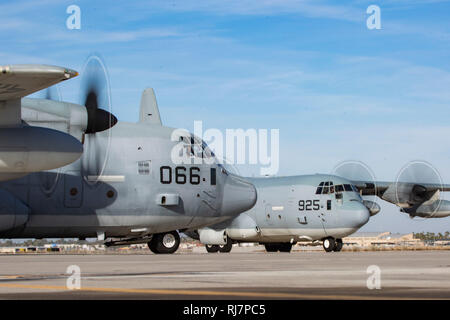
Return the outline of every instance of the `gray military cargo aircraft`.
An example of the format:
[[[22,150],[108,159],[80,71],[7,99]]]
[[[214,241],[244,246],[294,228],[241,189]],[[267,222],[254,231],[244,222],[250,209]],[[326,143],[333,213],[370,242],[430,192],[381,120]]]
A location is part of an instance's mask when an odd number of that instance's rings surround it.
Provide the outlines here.
[[[325,252],[340,251],[343,245],[342,238],[355,232],[369,221],[370,216],[374,216],[380,211],[380,207],[376,202],[365,199],[361,196],[377,196],[400,207],[402,211],[413,217],[442,218],[450,215],[450,201],[440,199],[440,191],[450,191],[450,186],[438,183],[353,181],[339,176],[326,174],[285,177],[246,178],[257,187],[258,199],[256,205],[251,209],[230,220],[192,232],[186,233],[191,237],[199,240],[206,245],[207,252],[230,252],[233,243],[246,242],[258,242],[264,244],[268,252],[290,252],[293,244],[302,241],[322,241]]]
[[[188,232],[189,236],[199,239],[205,245],[208,252],[230,252],[233,243],[244,242],[258,242],[264,244],[268,252],[290,252],[293,244],[302,241],[322,240],[325,251],[339,251],[342,247],[342,238],[353,233],[369,221],[370,216],[377,214],[380,208],[375,202],[362,199],[360,194],[352,182],[337,176],[317,174],[313,175],[282,177],[248,178],[257,188],[258,198],[256,205],[251,209],[228,221],[200,229],[195,232]]]
[[[95,237],[109,245],[120,245],[134,243],[148,243],[149,249],[156,253],[171,253],[177,250],[180,240],[178,231],[196,229],[230,219],[251,208],[256,203],[256,190],[252,184],[226,171],[217,161],[205,143],[187,132],[175,135],[176,129],[163,126],[153,90],[148,88],[142,95],[139,123],[119,122],[112,113],[100,107],[105,89],[109,90],[103,66],[98,59],[89,59],[85,73],[89,75],[83,86],[82,105],[46,99],[23,98],[32,93],[78,75],[75,71],[59,67],[39,65],[13,65],[0,67],[0,238],[86,238]],[[174,164],[171,157],[174,146],[181,143],[193,162],[186,164]],[[193,161],[207,158],[211,161]]]

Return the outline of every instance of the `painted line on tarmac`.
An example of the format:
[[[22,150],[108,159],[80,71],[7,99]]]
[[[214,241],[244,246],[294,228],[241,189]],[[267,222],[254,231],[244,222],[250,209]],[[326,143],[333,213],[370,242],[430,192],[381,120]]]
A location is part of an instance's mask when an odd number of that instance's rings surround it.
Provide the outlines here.
[[[366,296],[344,295],[327,295],[309,294],[287,293],[274,293],[254,292],[222,291],[200,290],[166,289],[135,289],[113,288],[91,287],[82,287],[81,289],[71,290],[64,286],[42,285],[10,284],[0,284],[0,288],[13,288],[30,289],[45,290],[68,291],[102,292],[107,293],[123,293],[171,295],[202,296],[240,297],[255,298],[282,299],[315,299],[324,300],[326,299],[339,300],[414,300],[419,299],[436,300],[436,298],[427,298],[421,297],[417,298],[401,297],[379,296]]]

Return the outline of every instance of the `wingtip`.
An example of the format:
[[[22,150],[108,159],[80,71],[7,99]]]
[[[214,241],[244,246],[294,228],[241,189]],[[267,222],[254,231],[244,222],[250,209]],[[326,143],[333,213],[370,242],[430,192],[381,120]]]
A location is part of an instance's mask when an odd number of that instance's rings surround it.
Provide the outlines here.
[[[64,70],[66,78],[68,79],[73,78],[78,76],[80,74],[76,71],[71,69],[66,69]]]

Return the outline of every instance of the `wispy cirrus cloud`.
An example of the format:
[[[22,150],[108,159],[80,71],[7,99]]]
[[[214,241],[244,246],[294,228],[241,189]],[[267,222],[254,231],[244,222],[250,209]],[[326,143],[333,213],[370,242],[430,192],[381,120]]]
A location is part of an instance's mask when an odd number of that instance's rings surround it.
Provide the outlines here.
[[[139,3],[139,7],[143,9],[154,10],[156,9],[175,12],[200,12],[219,15],[268,15],[291,14],[298,14],[315,18],[324,18],[354,21],[362,21],[364,13],[356,7],[345,5],[340,5],[320,0],[261,0],[257,1],[249,0],[230,0],[226,1],[220,0],[199,0],[195,1],[191,0],[183,1],[162,1],[158,0],[156,1]]]
[[[147,39],[174,37],[184,37],[189,35],[189,33],[180,31],[175,28],[160,28],[157,27],[153,28],[149,28],[134,30],[123,31],[119,30],[110,30],[112,31],[104,30],[83,31],[75,32],[68,32],[64,30],[57,32],[47,33],[43,34],[42,39],[52,41],[68,41],[72,42],[76,41],[77,44],[82,44],[122,42],[141,41]]]

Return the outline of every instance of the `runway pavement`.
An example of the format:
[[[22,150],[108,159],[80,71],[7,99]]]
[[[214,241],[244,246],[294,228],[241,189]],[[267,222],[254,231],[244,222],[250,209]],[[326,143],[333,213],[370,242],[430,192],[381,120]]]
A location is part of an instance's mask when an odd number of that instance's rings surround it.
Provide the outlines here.
[[[58,254],[40,255],[0,255],[0,299],[258,299],[450,299],[450,251],[345,252],[334,253],[316,252],[265,253],[261,250],[251,251],[238,248],[231,253],[206,254],[201,251],[168,255],[143,254],[139,255],[65,255]],[[81,290],[67,290],[68,277],[67,268],[72,265],[79,266],[81,273]],[[371,276],[370,284],[376,284],[377,268],[380,272],[380,289],[368,289],[367,280]],[[69,285],[77,284],[71,277]]]

